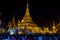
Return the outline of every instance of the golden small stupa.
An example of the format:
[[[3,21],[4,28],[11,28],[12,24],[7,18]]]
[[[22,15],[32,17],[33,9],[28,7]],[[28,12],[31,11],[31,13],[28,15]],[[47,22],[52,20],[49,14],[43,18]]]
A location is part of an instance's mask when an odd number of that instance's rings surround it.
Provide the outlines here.
[[[20,20],[17,21],[17,25],[20,29],[20,24],[21,24]]]
[[[27,6],[25,15],[22,20],[20,24],[20,28],[24,29],[25,25],[27,27],[25,28],[32,30],[33,33],[42,33],[42,29],[39,27],[33,22],[29,12],[29,4],[27,2]]]
[[[12,26],[15,27],[15,15],[14,13],[12,20]]]
[[[13,15],[12,21],[11,19],[9,20],[8,25],[9,28],[16,27],[15,22],[15,15]]]
[[[60,30],[60,21],[57,25],[57,30]]]
[[[8,26],[10,30],[12,27],[11,18],[8,23]]]
[[[52,32],[52,33],[56,33],[58,30],[53,20]]]

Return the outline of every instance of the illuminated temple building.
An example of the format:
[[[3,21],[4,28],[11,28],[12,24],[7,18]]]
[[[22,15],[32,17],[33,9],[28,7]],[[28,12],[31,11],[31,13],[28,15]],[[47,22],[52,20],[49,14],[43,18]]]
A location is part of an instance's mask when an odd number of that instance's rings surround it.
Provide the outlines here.
[[[29,6],[27,2],[27,6],[25,15],[20,23],[20,20],[17,21],[17,25],[15,25],[15,15],[13,15],[12,21],[10,20],[8,24],[9,29],[10,28],[14,27],[18,27],[22,29],[26,28],[25,27],[29,30],[30,30],[34,33],[43,33],[42,29],[41,28],[37,26],[38,25],[33,22],[29,12]]]
[[[43,30],[39,27],[33,22],[29,12],[29,6],[27,2],[27,6],[26,10],[25,15],[22,20],[20,24],[20,27],[24,29],[25,25],[27,27],[25,28],[32,30],[33,33],[38,33],[42,31]]]
[[[49,28],[44,26],[43,30],[41,27],[39,27],[37,24],[35,24],[30,15],[30,12],[29,12],[29,4],[27,3],[26,12],[25,12],[25,15],[21,21],[19,20],[17,21],[17,24],[15,24],[15,15],[13,15],[12,21],[11,20],[9,21],[8,26],[10,28],[14,27],[14,28],[21,28],[21,29],[27,28],[28,30],[32,30],[33,33],[41,33],[41,34],[45,34],[45,33],[51,33],[52,35],[53,33],[57,33],[57,32],[59,29],[58,28],[60,28],[59,26],[60,26],[60,24],[58,24],[56,27],[55,23],[53,22],[53,25],[52,28]],[[50,30],[50,29],[52,29]],[[58,26],[58,27],[57,27]]]
[[[32,30],[33,33],[43,33],[41,34],[49,33],[53,34],[54,33],[58,33],[56,32],[60,29],[57,29],[60,28],[59,26],[60,26],[59,22],[58,25],[55,25],[54,20],[53,23],[52,28],[49,28],[44,26],[44,28],[43,29],[36,24],[35,24],[30,15],[29,8],[29,4],[27,2],[27,5],[25,15],[20,23],[20,20],[18,24],[20,24],[18,26],[23,29],[24,29],[25,25],[27,27],[25,28]],[[57,27],[57,26],[58,26],[59,27]],[[52,30],[49,30],[50,29]]]

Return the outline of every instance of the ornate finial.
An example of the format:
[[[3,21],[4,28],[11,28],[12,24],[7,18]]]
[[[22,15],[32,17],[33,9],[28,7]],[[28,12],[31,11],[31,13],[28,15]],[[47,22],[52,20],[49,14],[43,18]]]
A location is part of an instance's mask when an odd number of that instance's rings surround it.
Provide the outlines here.
[[[30,15],[29,12],[29,5],[27,1],[26,13],[27,14],[24,14],[29,16]]]
[[[55,27],[55,24],[53,20],[53,27]]]
[[[29,6],[28,1],[27,3],[27,9]]]

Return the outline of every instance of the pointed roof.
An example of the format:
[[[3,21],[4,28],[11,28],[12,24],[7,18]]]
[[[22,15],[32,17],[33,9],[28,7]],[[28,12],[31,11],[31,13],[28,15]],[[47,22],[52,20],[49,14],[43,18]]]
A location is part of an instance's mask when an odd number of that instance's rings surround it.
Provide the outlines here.
[[[11,18],[8,23],[8,27],[11,28],[12,28]]]
[[[30,24],[30,23],[34,23],[32,20],[31,16],[30,15],[29,8],[29,4],[27,2],[27,5],[25,15],[22,20],[21,22],[25,24],[26,26]]]
[[[17,21],[18,27],[20,27],[20,20]]]
[[[15,15],[14,13],[12,20],[12,25],[15,26]]]
[[[51,28],[55,29],[56,25],[55,27],[55,24],[53,20],[53,27]]]
[[[31,20],[32,19],[29,12],[29,4],[27,2],[27,5],[25,15],[23,19],[25,19],[26,16],[26,19],[30,19]]]

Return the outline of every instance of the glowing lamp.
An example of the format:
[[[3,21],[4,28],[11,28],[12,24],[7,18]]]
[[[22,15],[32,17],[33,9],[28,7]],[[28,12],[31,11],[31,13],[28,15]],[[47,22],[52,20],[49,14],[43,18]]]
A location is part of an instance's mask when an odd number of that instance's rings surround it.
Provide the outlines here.
[[[43,33],[43,31],[41,30],[42,35]]]
[[[15,32],[11,32],[10,35],[13,35],[14,33]]]
[[[49,31],[50,34],[53,34],[51,33],[53,32]]]
[[[54,29],[55,29],[55,27],[51,27]]]
[[[22,32],[18,32],[19,35],[23,33]]]
[[[24,22],[24,20],[21,21]]]

